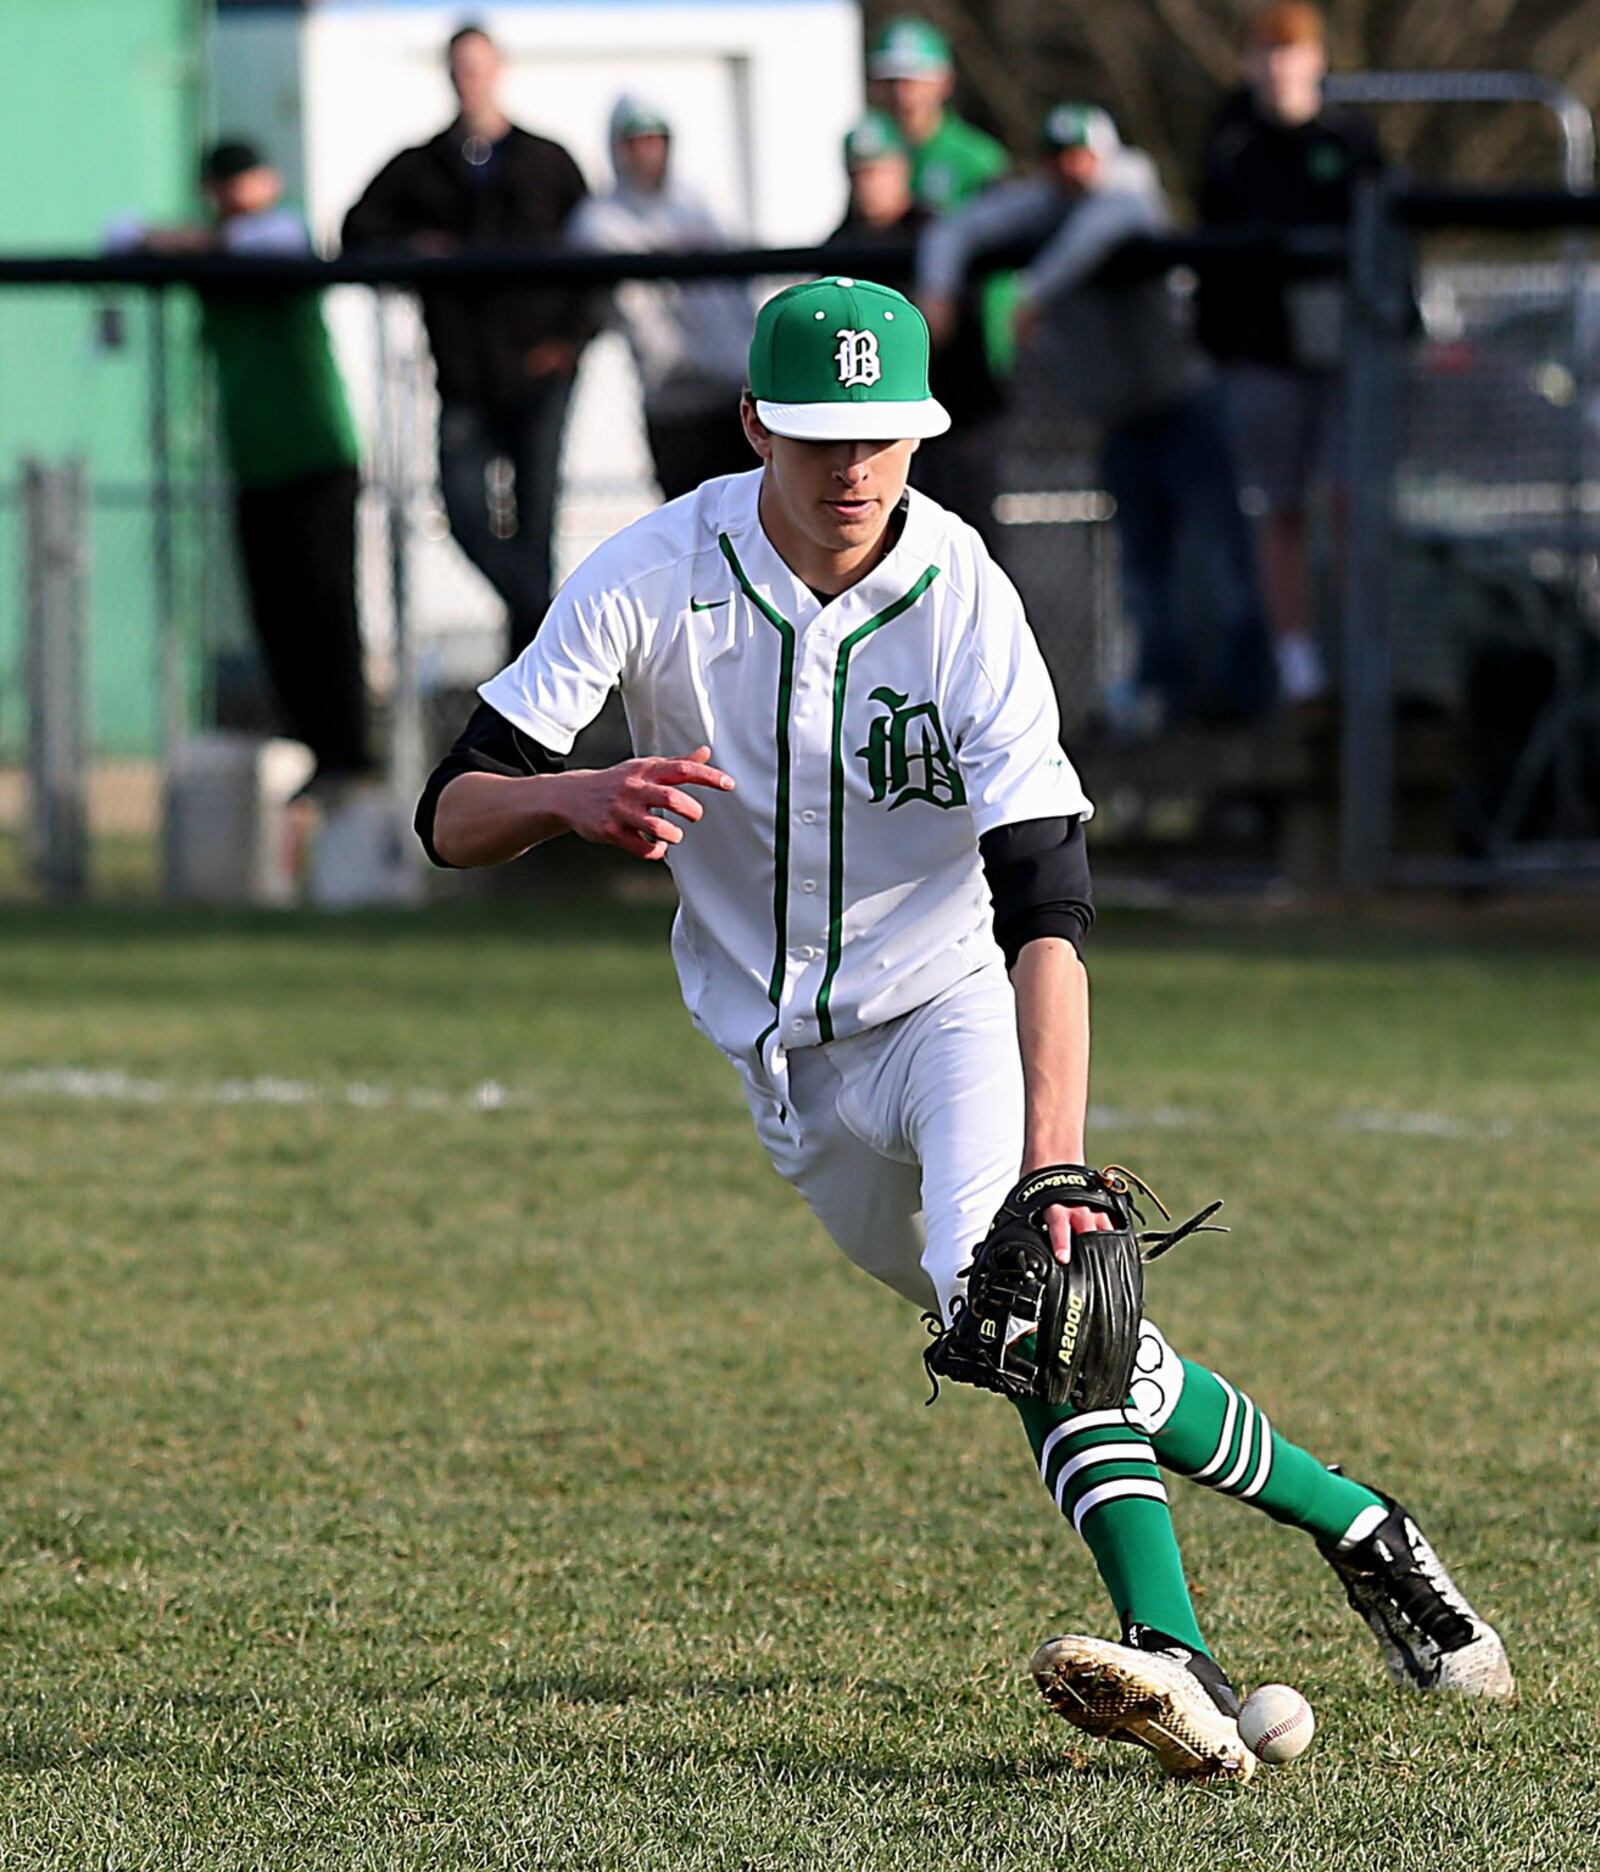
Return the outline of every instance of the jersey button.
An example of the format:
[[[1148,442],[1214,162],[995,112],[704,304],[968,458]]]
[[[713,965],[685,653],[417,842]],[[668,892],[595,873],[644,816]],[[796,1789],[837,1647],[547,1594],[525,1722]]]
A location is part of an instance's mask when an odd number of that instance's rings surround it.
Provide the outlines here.
[[[804,880],[801,887],[803,892],[808,893],[814,893],[817,887],[815,880]]]
[[[815,823],[817,816],[816,812],[812,810],[806,810],[801,813],[802,822],[809,825]]]
[[[820,953],[818,949],[810,945],[801,947],[800,954],[802,959],[808,961],[817,959]]]

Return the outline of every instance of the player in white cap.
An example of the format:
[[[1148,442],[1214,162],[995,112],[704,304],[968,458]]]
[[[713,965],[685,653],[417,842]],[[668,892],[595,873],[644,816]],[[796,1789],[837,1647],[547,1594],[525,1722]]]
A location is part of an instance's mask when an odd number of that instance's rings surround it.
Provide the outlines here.
[[[914,1303],[949,1318],[969,1256],[1022,1169],[1084,1160],[1089,1040],[1087,979],[1079,953],[1093,917],[1083,826],[1093,809],[1059,742],[1056,700],[1016,592],[970,528],[905,485],[913,451],[948,422],[928,390],[926,324],[900,293],[837,277],[788,288],[759,312],[742,412],[758,468],[707,484],[619,532],[568,579],[532,645],[481,689],[482,705],[423,791],[417,829],[436,863],[496,864],[564,831],[670,865],[681,898],[672,947],[689,1013],[740,1073],[761,1143],[850,1259]],[[1237,1696],[1200,1636],[1171,1525],[1160,1466],[1208,1483],[1314,1535],[1381,1642],[1398,1681],[1483,1695],[1508,1695],[1512,1682],[1498,1638],[1461,1597],[1403,1509],[1281,1439],[1246,1394],[1175,1353],[1147,1321],[1128,1406],[1088,1415],[1028,1398],[1017,1402],[1045,1483],[1090,1547],[1121,1621],[1120,1641],[1055,1639],[1033,1661],[1046,1700],[1078,1727],[1152,1747],[1169,1773],[1246,1780],[1255,1761],[1237,1735]],[[620,689],[638,758],[601,771],[563,771],[563,758],[613,689]],[[1059,1207],[1048,1218],[1057,1256],[1102,1217]]]

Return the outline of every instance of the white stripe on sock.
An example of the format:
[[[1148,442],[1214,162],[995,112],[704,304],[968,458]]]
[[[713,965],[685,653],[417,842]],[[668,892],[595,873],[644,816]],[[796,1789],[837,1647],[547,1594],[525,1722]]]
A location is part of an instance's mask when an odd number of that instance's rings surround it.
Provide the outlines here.
[[[1380,1504],[1374,1504],[1359,1513],[1337,1545],[1341,1551],[1350,1549],[1371,1535],[1386,1517],[1389,1510]]]
[[[1125,1443],[1096,1446],[1079,1453],[1064,1463],[1058,1477],[1054,1493],[1055,1505],[1060,1509],[1067,1484],[1073,1476],[1087,1468],[1111,1461],[1141,1461],[1154,1466],[1154,1455],[1148,1443]]]
[[[1241,1499],[1252,1499],[1263,1487],[1270,1473],[1273,1457],[1273,1435],[1269,1421],[1264,1412],[1259,1412],[1261,1444],[1261,1455],[1255,1475],[1247,1487],[1241,1491]]]
[[[1125,1410],[1115,1410],[1084,1413],[1052,1428],[1042,1443],[1039,1462],[1041,1479],[1048,1486],[1047,1466],[1050,1455],[1062,1440],[1087,1430],[1114,1427],[1123,1431],[1129,1427]]]
[[[1224,1463],[1231,1444],[1232,1433],[1238,1409],[1239,1397],[1230,1383],[1219,1375],[1214,1374],[1227,1395],[1227,1404],[1218,1447],[1213,1457],[1193,1478],[1196,1482],[1206,1482]]]
[[[1087,1491],[1075,1506],[1072,1518],[1075,1531],[1081,1532],[1082,1524],[1087,1515],[1102,1504],[1119,1499],[1147,1499],[1167,1503],[1167,1493],[1159,1480],[1128,1478],[1107,1482]]]
[[[1239,1453],[1232,1470],[1214,1485],[1221,1490],[1232,1490],[1248,1468],[1251,1456],[1251,1439],[1252,1429],[1257,1413],[1253,1402],[1247,1394],[1240,1393],[1244,1414],[1241,1428]]]

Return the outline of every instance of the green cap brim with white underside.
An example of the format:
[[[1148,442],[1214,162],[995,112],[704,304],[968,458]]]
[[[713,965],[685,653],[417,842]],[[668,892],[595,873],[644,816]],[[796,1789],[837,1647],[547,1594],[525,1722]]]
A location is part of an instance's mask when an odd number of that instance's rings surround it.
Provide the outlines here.
[[[929,339],[926,323],[915,305],[900,292],[872,282],[834,276],[789,287],[766,302],[758,313],[749,358],[749,381],[758,417],[773,434],[808,441],[885,441],[932,438],[948,431],[951,418],[930,392],[928,380]]]

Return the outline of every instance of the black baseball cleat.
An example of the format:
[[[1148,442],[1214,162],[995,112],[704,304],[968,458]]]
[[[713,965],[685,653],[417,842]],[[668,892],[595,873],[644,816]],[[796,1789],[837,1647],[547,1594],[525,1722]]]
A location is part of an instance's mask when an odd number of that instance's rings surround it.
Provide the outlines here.
[[[1148,1627],[1130,1624],[1121,1644],[1075,1634],[1050,1640],[1035,1653],[1030,1668],[1044,1700],[1055,1713],[1087,1734],[1133,1743],[1154,1753],[1164,1771],[1175,1778],[1244,1784],[1254,1774],[1256,1758],[1239,1737],[1236,1720],[1240,1702],[1224,1672],[1210,1658]]]
[[[1348,1600],[1377,1638],[1390,1678],[1397,1686],[1428,1692],[1451,1692],[1477,1698],[1510,1701],[1516,1697],[1515,1682],[1500,1637],[1464,1597],[1407,1510],[1384,1494],[1389,1512],[1370,1532],[1350,1546],[1320,1540],[1317,1546],[1341,1581]]]

